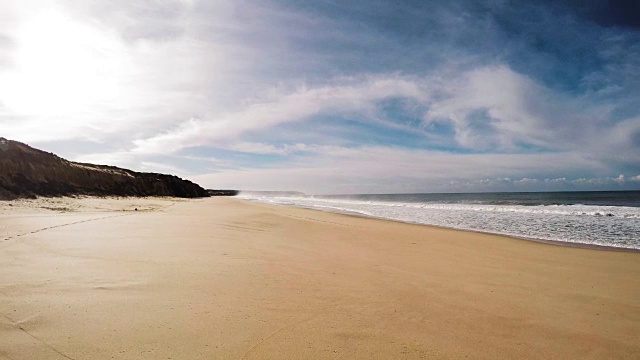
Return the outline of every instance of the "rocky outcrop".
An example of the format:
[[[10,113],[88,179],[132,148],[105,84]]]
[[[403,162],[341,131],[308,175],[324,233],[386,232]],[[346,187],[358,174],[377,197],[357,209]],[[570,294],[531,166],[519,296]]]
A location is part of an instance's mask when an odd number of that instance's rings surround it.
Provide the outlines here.
[[[208,189],[206,190],[209,196],[234,196],[238,195],[239,191],[237,190],[232,190],[214,189]]]
[[[0,138],[0,199],[9,199],[42,196],[92,195],[103,196],[171,196],[188,198],[203,197],[208,196],[206,190],[193,182],[171,175],[152,173],[142,173],[110,166],[81,163],[69,161],[50,153],[39,150],[22,143]]]

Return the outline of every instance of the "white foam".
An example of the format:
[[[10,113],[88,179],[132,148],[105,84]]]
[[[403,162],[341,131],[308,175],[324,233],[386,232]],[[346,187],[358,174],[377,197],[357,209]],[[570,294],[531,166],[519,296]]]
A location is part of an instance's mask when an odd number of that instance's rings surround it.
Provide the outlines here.
[[[242,196],[242,197],[274,204],[298,206],[328,211],[360,213],[369,216],[406,222],[493,233],[535,239],[640,249],[640,208],[630,207],[579,205],[553,205],[541,206],[471,204],[467,203],[454,204],[442,203],[400,202],[327,198],[293,197]]]

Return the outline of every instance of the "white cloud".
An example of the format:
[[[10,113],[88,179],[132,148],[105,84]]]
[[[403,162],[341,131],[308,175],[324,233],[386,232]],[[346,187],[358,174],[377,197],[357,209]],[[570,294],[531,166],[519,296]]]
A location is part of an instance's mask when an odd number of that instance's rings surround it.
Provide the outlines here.
[[[503,65],[478,68],[452,80],[450,84],[444,88],[443,100],[433,102],[430,110],[426,115],[426,121],[449,120],[455,125],[457,139],[460,144],[472,149],[488,149],[495,148],[509,150],[522,143],[546,148],[563,150],[581,147],[597,138],[592,133],[602,131],[604,126],[603,122],[610,117],[610,107],[593,105],[587,98],[571,97],[547,88]],[[599,145],[591,142],[590,147]]]
[[[253,154],[268,154],[281,156],[286,160],[276,167],[257,170],[243,169],[200,177],[203,181],[212,182],[222,181],[225,187],[232,187],[232,181],[256,189],[266,185],[283,189],[289,186],[298,186],[308,191],[314,188],[339,191],[361,191],[358,187],[397,189],[442,189],[446,180],[454,179],[461,190],[483,187],[493,189],[500,187],[492,180],[482,184],[468,179],[495,179],[505,175],[519,180],[501,182],[515,188],[530,189],[535,185],[548,188],[564,186],[592,186],[594,182],[567,181],[559,177],[540,180],[540,176],[552,176],[590,172],[604,174],[611,170],[610,158],[622,159],[621,151],[634,149],[630,142],[638,122],[634,120],[622,122],[610,129],[599,121],[609,110],[582,104],[580,99],[568,99],[503,66],[491,66],[470,71],[445,83],[437,76],[421,78],[407,77],[395,74],[337,80],[336,84],[312,88],[301,88],[291,92],[271,89],[263,100],[249,105],[245,110],[202,118],[193,118],[159,135],[135,141],[134,153],[142,156],[163,153],[176,153],[187,147],[210,146]],[[283,123],[302,122],[316,115],[359,114],[364,121],[370,121],[378,126],[387,126],[377,106],[380,101],[395,98],[410,99],[424,107],[425,122],[438,121],[452,122],[456,129],[456,141],[465,147],[487,149],[486,144],[500,145],[494,152],[483,154],[467,154],[388,148],[383,145],[354,148],[326,145],[322,134],[316,134],[317,144],[274,144],[243,140],[247,132],[266,131]],[[536,145],[553,151],[534,155],[514,150],[519,142]],[[492,131],[476,130],[474,121],[487,121]],[[474,120],[468,117],[476,111],[485,111],[487,119]],[[402,187],[392,185],[392,177],[403,177]],[[616,183],[608,180],[599,185]]]
[[[145,172],[163,173],[174,174],[183,174],[188,172],[181,168],[163,163],[154,162],[148,161],[142,161],[140,164],[140,168],[136,171]]]
[[[590,161],[575,153],[511,155],[507,154],[454,154],[430,151],[398,149],[382,147],[347,148],[332,146],[307,146],[306,150],[313,155],[303,157],[292,163],[264,169],[249,169],[193,176],[195,179],[208,187],[229,187],[235,184],[236,188],[251,190],[280,190],[291,189],[314,193],[383,191],[381,192],[446,191],[469,190],[481,184],[481,179],[496,179],[505,174],[509,174],[511,178],[522,179],[543,174],[547,176],[588,170],[595,173],[607,171],[599,163]],[[501,182],[519,183],[508,178],[502,177]],[[495,180],[491,180],[483,187],[488,188],[495,185]],[[456,181],[455,187],[450,184],[451,180]],[[529,180],[530,184],[539,180]]]
[[[329,17],[287,9],[275,2],[171,0],[115,1],[45,0],[3,3],[0,7],[0,121],[1,135],[23,141],[43,143],[73,139],[105,145],[105,151],[80,155],[82,161],[114,164],[135,169],[153,168],[192,173],[233,169],[201,177],[207,181],[230,181],[225,187],[260,186],[329,189],[334,181],[342,189],[396,189],[395,177],[408,189],[438,188],[452,182],[463,188],[508,183],[518,186],[584,185],[595,184],[591,179],[607,179],[603,184],[615,183],[611,174],[637,171],[640,122],[636,112],[624,112],[602,96],[618,92],[615,82],[609,87],[581,94],[558,91],[499,62],[489,65],[464,56],[453,65],[435,66],[419,64],[414,52],[407,50],[407,67],[371,66],[356,55],[382,53],[378,48],[405,49],[404,44],[390,35],[368,31],[354,38],[347,30],[361,29],[361,24],[345,23]],[[184,155],[193,147],[233,150],[249,160],[254,153],[278,158],[277,165]],[[623,68],[585,75],[584,82],[598,84],[632,73]],[[399,98],[415,108],[385,110],[385,103]],[[354,50],[344,45],[361,42],[377,51]],[[202,170],[181,165],[180,160],[206,163]],[[388,141],[384,133],[408,134],[406,145],[401,138]],[[340,118],[360,122],[353,129],[345,130]],[[310,126],[330,117],[335,122],[320,129]],[[615,59],[626,47],[619,45],[607,58]],[[368,137],[358,132],[365,127],[381,137]],[[299,45],[321,41],[322,45],[309,49]],[[282,128],[296,126],[289,134],[280,133]],[[625,177],[618,182],[627,183],[636,178]],[[329,45],[341,48],[324,52]],[[454,34],[459,30],[447,24]]]
[[[153,135],[159,130],[176,126],[186,119],[210,114],[212,109],[232,107],[251,93],[252,84],[242,79],[251,77],[251,67],[259,61],[258,49],[253,50],[232,42],[233,33],[224,32],[216,36],[203,34],[208,24],[225,27],[236,22],[232,9],[222,11],[230,2],[220,2],[214,10],[200,15],[189,1],[109,2],[46,1],[41,3],[21,2],[0,5],[3,19],[0,29],[3,44],[10,44],[8,55],[3,51],[2,62],[11,66],[0,66],[0,119],[3,123],[3,135],[29,142],[50,140],[83,139],[94,141],[110,141],[124,137],[128,142]]]
[[[141,153],[174,152],[186,147],[199,146],[212,146],[262,153],[286,153],[283,146],[248,147],[243,137],[247,132],[264,131],[285,123],[302,122],[319,115],[329,116],[338,115],[357,117],[375,126],[415,131],[433,144],[455,144],[474,150],[501,152],[518,152],[521,146],[536,146],[546,150],[583,152],[597,159],[619,158],[620,152],[634,148],[631,138],[640,124],[637,120],[629,120],[610,127],[605,120],[609,117],[610,107],[591,105],[587,99],[567,97],[544,87],[504,66],[490,66],[476,69],[445,80],[441,74],[418,78],[391,74],[336,80],[335,84],[312,88],[304,87],[291,92],[271,91],[262,99],[248,105],[245,110],[215,114],[185,122],[158,135],[135,141],[136,151]],[[381,114],[378,105],[381,101],[397,98],[408,99],[422,108],[425,123],[422,129],[391,122]],[[447,134],[430,133],[430,125],[436,122],[454,125],[455,139],[446,139]]]
[[[286,155],[297,152],[306,150],[310,150],[310,147],[305,144],[299,143],[291,145],[286,144],[282,146],[277,146],[269,144],[245,142],[239,143],[233,143],[226,147],[227,149],[235,151],[256,154]]]
[[[78,162],[105,165],[110,165],[128,168],[132,170],[136,170],[139,160],[130,153],[125,151],[115,151],[117,152],[83,154],[67,159],[69,160]]]
[[[247,131],[265,129],[289,122],[303,121],[316,114],[351,113],[375,114],[375,102],[392,97],[405,97],[418,99],[428,96],[428,90],[423,88],[423,84],[398,76],[386,76],[372,77],[358,81],[350,79],[344,84],[309,89],[303,88],[292,93],[279,95],[269,94],[272,99],[250,105],[246,110],[213,116],[209,119],[194,119],[164,133],[150,138],[135,141],[136,151],[143,153],[154,153],[160,151],[176,151],[186,147],[214,144],[218,141],[225,142],[238,137]]]

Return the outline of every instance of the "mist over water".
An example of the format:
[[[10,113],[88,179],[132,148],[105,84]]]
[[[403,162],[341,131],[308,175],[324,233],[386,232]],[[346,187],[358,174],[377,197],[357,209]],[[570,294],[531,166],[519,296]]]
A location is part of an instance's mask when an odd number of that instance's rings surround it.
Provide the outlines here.
[[[241,193],[241,197],[273,204],[297,206],[333,212],[350,212],[378,218],[465,230],[479,231],[532,239],[635,249],[640,249],[640,191],[620,191],[613,192],[486,193],[472,194],[414,194],[306,196],[296,195]]]

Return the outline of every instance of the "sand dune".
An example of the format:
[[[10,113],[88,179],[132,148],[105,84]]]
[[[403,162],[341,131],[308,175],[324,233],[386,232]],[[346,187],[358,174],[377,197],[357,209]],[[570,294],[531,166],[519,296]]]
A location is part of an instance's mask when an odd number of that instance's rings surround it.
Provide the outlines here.
[[[0,359],[236,359],[267,358],[362,359],[477,358],[640,358],[640,254],[561,247],[501,237],[267,205],[226,198],[193,200],[159,199],[43,199],[0,203]]]

